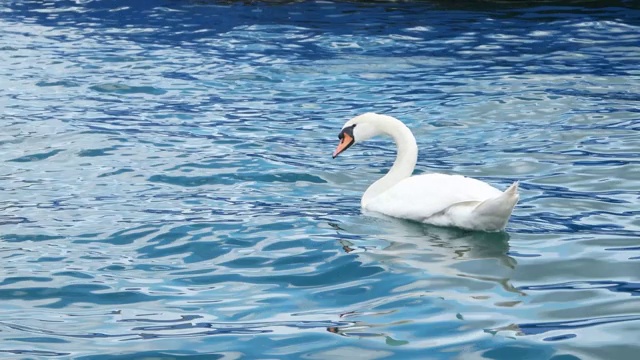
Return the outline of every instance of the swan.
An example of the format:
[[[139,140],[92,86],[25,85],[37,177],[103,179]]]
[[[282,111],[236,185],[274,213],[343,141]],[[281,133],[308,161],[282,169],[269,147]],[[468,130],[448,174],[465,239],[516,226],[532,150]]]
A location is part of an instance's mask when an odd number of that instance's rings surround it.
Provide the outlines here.
[[[340,141],[333,154],[333,159],[353,145],[379,135],[388,135],[395,141],[397,148],[396,159],[388,173],[368,187],[361,199],[361,207],[366,210],[397,218],[406,219],[443,227],[455,227],[469,230],[488,231],[503,231],[519,198],[517,180],[503,192],[485,182],[464,176],[438,173],[431,173],[412,176],[417,161],[418,149],[415,138],[410,129],[399,120],[391,116],[373,113],[364,113],[346,121],[338,137]]]

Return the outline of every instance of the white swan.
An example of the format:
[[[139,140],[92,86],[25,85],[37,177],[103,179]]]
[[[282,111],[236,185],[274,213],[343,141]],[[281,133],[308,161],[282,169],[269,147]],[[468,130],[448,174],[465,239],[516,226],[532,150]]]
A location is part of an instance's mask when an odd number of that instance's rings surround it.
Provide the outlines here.
[[[333,154],[333,159],[354,144],[371,138],[378,135],[390,135],[397,145],[397,157],[392,167],[387,174],[368,187],[361,200],[361,205],[363,209],[391,216],[440,226],[455,227],[472,230],[491,231],[499,231],[504,229],[519,198],[518,191],[518,182],[514,182],[510,187],[503,192],[482,181],[464,176],[434,173],[412,176],[417,160],[418,150],[415,138],[409,128],[394,117],[372,113],[366,113],[355,117],[346,122],[339,135],[340,142]]]

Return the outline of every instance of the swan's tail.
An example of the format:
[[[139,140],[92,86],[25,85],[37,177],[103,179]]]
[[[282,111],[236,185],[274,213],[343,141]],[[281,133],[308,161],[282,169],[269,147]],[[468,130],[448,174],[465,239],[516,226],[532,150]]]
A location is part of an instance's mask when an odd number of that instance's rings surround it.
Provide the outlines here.
[[[473,211],[475,217],[482,218],[481,222],[486,225],[486,231],[499,231],[504,229],[510,217],[513,210],[519,199],[518,188],[519,184],[516,180],[511,186],[498,196],[484,201],[477,205]]]

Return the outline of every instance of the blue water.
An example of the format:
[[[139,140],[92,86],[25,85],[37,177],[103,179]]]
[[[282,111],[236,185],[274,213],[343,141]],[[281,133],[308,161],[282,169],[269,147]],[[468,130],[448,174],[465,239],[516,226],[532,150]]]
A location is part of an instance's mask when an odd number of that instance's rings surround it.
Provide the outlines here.
[[[157,1],[9,1],[0,2],[0,191],[0,357],[8,359],[277,359],[382,358],[415,359],[637,359],[640,327],[640,9],[635,1],[542,3],[437,1],[405,3],[311,1],[307,2]],[[418,172],[436,171],[474,176],[501,188],[520,179],[521,200],[505,233],[489,234],[442,229],[360,213],[361,192],[392,165],[395,148],[385,138],[354,146],[334,161],[331,157],[341,126],[348,118],[367,111],[386,113],[404,120],[416,134],[420,150]]]

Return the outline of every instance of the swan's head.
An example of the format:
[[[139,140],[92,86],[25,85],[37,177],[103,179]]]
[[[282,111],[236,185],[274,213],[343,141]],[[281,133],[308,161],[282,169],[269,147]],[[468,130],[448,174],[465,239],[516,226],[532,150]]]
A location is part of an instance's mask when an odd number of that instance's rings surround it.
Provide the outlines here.
[[[338,136],[340,142],[333,154],[333,158],[337,157],[340,154],[356,143],[364,141],[383,133],[381,121],[386,116],[373,113],[366,113],[347,120]]]

